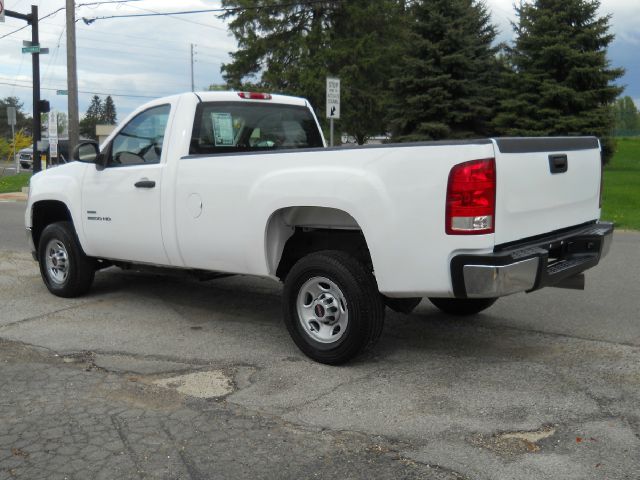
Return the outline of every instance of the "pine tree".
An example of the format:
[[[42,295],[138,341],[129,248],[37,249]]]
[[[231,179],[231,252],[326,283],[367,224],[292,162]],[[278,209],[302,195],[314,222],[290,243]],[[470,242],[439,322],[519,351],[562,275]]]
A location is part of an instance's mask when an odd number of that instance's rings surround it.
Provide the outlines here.
[[[86,138],[97,139],[96,130],[96,125],[100,123],[104,113],[104,107],[102,101],[98,95],[94,95],[84,117],[80,122],[79,129],[81,136]]]
[[[484,4],[475,0],[419,0],[409,7],[407,49],[403,59],[398,66],[391,85],[396,98],[390,113],[390,118],[394,139],[400,141],[484,136],[490,133],[489,123],[492,118],[495,104],[495,87],[499,64],[496,57],[497,49],[495,45],[496,29],[491,23],[489,14]]]
[[[255,89],[303,96],[311,101],[321,121],[325,118],[325,80],[327,76],[339,77],[341,81],[341,117],[337,125],[340,130],[354,136],[362,144],[368,136],[383,133],[385,129],[384,119],[388,97],[388,81],[393,63],[399,52],[399,32],[402,0],[351,0],[347,2],[325,2],[289,4],[271,0],[248,1],[244,0],[223,0],[223,6],[227,8],[264,5],[264,8],[253,8],[233,11],[224,15],[238,43],[239,50],[231,54],[232,62],[223,66],[224,79],[231,88]]]
[[[103,117],[104,107],[101,99],[98,95],[94,95],[88,108],[86,114],[85,118],[89,118],[93,119],[98,120]]]
[[[607,138],[613,127],[613,117],[611,105],[622,89],[612,83],[624,73],[622,69],[612,68],[606,56],[608,46],[614,37],[609,31],[610,16],[598,17],[599,0],[533,0],[516,7],[518,22],[513,26],[516,36],[514,45],[506,52],[511,69],[503,79],[505,93],[495,125],[503,135],[532,136],[561,135],[594,135]],[[605,140],[605,156],[609,156],[612,150],[611,143]]]
[[[115,105],[111,96],[110,95],[106,97],[103,107],[103,110],[102,114],[101,123],[109,125],[115,125],[117,122],[117,116],[116,109]]]

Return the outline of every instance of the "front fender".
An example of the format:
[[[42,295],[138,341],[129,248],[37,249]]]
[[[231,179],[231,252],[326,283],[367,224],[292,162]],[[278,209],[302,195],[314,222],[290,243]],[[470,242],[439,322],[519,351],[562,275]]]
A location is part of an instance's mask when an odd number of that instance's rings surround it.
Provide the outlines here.
[[[32,214],[34,205],[43,201],[57,201],[66,205],[75,227],[81,245],[85,245],[84,233],[82,227],[81,196],[82,189],[81,184],[84,172],[90,165],[77,162],[66,164],[40,172],[31,178],[30,185],[29,198],[25,214],[25,224],[26,228],[32,228]]]

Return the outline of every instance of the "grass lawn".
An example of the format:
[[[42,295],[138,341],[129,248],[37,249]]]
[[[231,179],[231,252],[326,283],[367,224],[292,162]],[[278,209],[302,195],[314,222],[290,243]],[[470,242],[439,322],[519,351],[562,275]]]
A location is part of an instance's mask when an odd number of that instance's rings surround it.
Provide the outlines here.
[[[605,168],[604,181],[602,219],[615,222],[615,228],[640,230],[640,138],[621,138],[617,140],[617,150],[610,164]]]
[[[20,192],[22,188],[28,186],[31,173],[21,173],[16,175],[3,177],[0,178],[0,193]]]

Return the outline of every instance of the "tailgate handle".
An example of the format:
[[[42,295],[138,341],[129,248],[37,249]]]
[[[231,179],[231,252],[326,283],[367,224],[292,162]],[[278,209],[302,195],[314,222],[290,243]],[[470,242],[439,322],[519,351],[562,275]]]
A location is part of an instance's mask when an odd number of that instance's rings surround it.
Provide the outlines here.
[[[566,154],[555,154],[553,155],[549,155],[549,163],[550,171],[552,174],[565,173],[568,169],[568,160]]]

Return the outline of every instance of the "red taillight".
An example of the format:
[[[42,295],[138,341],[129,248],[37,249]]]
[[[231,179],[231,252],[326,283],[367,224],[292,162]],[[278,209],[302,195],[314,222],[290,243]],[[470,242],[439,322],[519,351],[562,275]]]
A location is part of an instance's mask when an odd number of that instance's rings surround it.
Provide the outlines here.
[[[467,162],[454,166],[450,172],[448,181],[446,205],[446,222],[445,229],[447,234],[452,235],[486,234],[494,233],[496,184],[495,158]]]
[[[245,99],[260,100],[268,100],[272,99],[272,95],[268,93],[250,92],[238,92],[238,96],[241,98]]]

